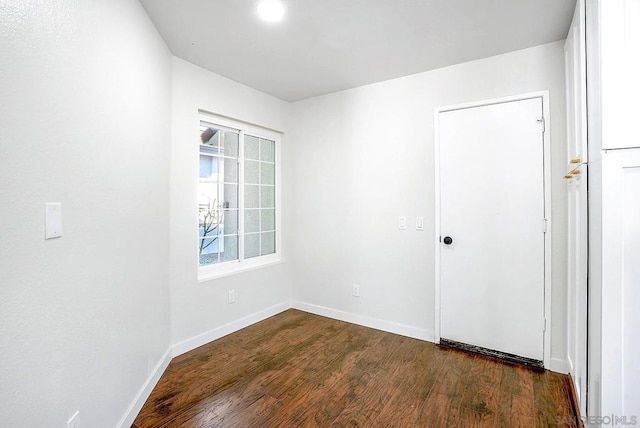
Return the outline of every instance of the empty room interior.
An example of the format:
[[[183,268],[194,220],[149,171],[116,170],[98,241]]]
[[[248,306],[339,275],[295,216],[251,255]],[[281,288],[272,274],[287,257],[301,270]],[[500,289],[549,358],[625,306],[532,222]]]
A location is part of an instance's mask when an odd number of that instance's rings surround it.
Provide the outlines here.
[[[10,427],[283,427],[620,426],[640,423],[640,108],[640,0],[4,0],[0,2],[0,219],[4,228],[0,245],[0,425]]]

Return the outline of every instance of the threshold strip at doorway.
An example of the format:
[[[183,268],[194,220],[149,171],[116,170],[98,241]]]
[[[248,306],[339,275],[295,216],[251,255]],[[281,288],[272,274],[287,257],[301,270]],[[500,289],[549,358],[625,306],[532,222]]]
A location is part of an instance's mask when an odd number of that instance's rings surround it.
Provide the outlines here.
[[[478,354],[490,357],[510,363],[522,365],[539,371],[544,371],[544,365],[542,361],[519,356],[495,350],[459,342],[442,338],[440,340],[440,346],[447,348],[455,349]]]

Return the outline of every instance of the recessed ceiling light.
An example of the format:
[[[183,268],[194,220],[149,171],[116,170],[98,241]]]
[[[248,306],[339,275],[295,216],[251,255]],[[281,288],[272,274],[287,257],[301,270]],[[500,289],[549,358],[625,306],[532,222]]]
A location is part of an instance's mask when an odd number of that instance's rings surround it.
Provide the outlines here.
[[[279,21],[283,18],[285,10],[283,5],[280,1],[276,0],[261,0],[257,8],[259,16],[264,20],[270,22],[274,22]]]

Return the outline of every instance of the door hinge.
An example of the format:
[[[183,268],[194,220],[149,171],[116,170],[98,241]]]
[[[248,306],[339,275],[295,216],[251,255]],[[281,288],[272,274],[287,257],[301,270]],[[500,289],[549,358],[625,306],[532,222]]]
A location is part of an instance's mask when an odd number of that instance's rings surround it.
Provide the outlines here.
[[[538,118],[537,123],[542,123],[542,132],[545,133],[546,131],[546,121],[544,117],[543,117],[539,119]]]
[[[545,219],[543,219],[543,233],[547,233],[548,229],[548,221],[545,217]]]
[[[546,331],[547,327],[547,319],[545,318],[543,318],[543,332]]]

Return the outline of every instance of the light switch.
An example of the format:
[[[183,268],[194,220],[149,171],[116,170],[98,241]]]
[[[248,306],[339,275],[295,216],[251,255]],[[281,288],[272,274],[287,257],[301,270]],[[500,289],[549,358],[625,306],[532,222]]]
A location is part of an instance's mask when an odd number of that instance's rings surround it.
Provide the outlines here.
[[[45,239],[50,239],[60,237],[62,236],[62,212],[61,203],[45,203]]]
[[[398,226],[400,230],[406,230],[407,228],[407,218],[403,216],[400,216]]]
[[[424,231],[424,221],[423,217],[416,217],[416,230],[422,231],[423,229]]]

